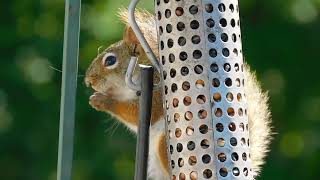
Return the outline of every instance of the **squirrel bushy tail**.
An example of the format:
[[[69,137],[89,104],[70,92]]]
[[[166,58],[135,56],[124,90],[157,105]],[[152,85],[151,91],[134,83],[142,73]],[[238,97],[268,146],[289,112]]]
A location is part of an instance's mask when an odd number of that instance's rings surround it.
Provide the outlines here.
[[[271,121],[271,116],[270,111],[268,105],[268,97],[267,93],[263,92],[259,83],[254,73],[251,72],[249,65],[245,65],[245,69],[244,74],[247,82],[245,87],[245,91],[247,99],[248,105],[249,128],[250,138],[250,151],[252,162],[252,169],[255,176],[256,176],[260,173],[262,165],[265,163],[265,159],[266,155],[269,150],[269,146],[272,138]],[[155,16],[148,12],[149,11],[138,9],[135,14],[138,25],[143,33],[147,41],[150,45],[154,53],[159,57],[158,47],[156,25]],[[118,14],[121,20],[128,26],[128,13],[127,9],[122,8]]]
[[[149,12],[146,10],[141,9],[137,9],[135,12],[136,21],[141,30],[144,35],[145,38],[153,51],[157,57],[159,57],[158,46],[157,36],[156,25],[155,17]],[[129,25],[128,18],[128,10],[124,8],[120,8],[118,12],[118,15],[121,20],[124,24]]]

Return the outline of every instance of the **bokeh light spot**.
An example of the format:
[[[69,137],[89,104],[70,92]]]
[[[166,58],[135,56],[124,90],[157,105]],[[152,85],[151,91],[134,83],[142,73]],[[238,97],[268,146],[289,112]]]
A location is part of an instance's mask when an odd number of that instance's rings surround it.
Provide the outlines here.
[[[289,133],[285,133],[281,138],[280,143],[280,150],[283,155],[290,158],[295,158],[299,156],[300,156],[304,149],[304,140],[301,134],[297,132],[287,132]]]
[[[317,20],[316,19],[318,15],[317,8],[315,7],[315,3],[314,3],[310,0],[296,0],[292,5],[291,10],[292,16],[300,23],[309,23],[315,20]]]

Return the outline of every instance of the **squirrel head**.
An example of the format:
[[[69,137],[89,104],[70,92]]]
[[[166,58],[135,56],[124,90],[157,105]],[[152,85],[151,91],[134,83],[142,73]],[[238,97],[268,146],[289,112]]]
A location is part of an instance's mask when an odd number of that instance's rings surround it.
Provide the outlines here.
[[[124,101],[129,100],[136,98],[135,92],[127,87],[125,83],[125,76],[126,72],[131,56],[136,56],[140,59],[144,59],[145,54],[141,46],[132,29],[127,25],[122,40],[113,44],[107,48],[102,52],[94,59],[89,67],[86,72],[85,80],[86,86],[91,86],[94,90],[109,96],[117,98]]]

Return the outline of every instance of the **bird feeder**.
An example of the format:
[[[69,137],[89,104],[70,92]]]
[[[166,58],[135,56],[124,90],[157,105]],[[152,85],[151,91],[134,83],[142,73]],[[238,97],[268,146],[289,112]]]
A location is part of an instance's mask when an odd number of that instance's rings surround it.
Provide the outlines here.
[[[181,0],[156,0],[155,5],[160,59],[164,86],[163,90],[166,113],[166,128],[169,159],[171,170],[171,179],[192,179],[252,179],[251,166],[246,95],[243,90],[246,83],[244,77],[242,48],[238,0],[195,0],[191,1]]]

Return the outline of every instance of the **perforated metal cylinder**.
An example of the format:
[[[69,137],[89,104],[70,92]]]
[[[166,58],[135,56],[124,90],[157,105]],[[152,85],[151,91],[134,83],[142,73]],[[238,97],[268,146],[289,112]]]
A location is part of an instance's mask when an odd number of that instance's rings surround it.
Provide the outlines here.
[[[245,82],[243,70],[243,61],[241,39],[238,0],[156,0],[156,15],[159,40],[159,49],[163,72],[166,115],[167,134],[171,168],[171,179],[252,179],[250,168],[250,157],[248,123],[247,108],[244,90]]]

